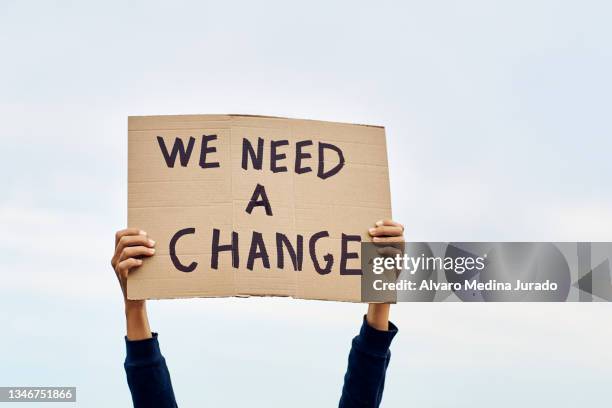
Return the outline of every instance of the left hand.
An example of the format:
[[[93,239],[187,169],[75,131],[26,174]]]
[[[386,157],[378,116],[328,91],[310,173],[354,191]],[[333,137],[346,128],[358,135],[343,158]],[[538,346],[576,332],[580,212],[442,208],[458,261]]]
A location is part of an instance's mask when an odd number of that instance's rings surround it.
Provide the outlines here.
[[[369,228],[369,233],[374,243],[383,245],[388,243],[390,245],[380,249],[384,252],[399,252],[403,251],[404,237],[404,226],[401,224],[392,220],[382,220],[375,223],[375,227]],[[368,324],[377,330],[388,331],[389,321],[390,304],[376,303],[369,304],[368,311],[366,318]],[[382,253],[380,254],[390,256],[392,253]],[[402,249],[397,248],[398,246]]]
[[[372,238],[372,242],[381,244],[388,243],[403,243],[404,241],[403,232],[404,234],[404,226],[401,224],[392,220],[382,220],[376,222],[375,227],[369,228],[369,234]]]

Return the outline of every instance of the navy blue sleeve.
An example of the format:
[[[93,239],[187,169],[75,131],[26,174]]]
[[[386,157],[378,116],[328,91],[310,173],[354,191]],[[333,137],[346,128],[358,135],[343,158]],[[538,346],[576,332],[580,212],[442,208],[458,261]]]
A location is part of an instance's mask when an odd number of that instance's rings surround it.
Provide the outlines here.
[[[352,341],[352,347],[349,354],[347,371],[344,378],[344,384],[339,405],[340,408],[378,408],[382,399],[386,372],[390,359],[390,345],[398,330],[396,326],[389,321],[389,331],[380,331],[369,326],[364,315],[364,317],[360,332]]]
[[[130,341],[125,337],[127,353],[124,365],[127,376],[127,380],[132,397],[134,408],[140,408],[144,407],[151,408],[176,408],[177,406],[172,386],[169,372],[164,358],[161,354],[157,337],[157,333],[153,333],[153,337],[149,339],[134,341]]]

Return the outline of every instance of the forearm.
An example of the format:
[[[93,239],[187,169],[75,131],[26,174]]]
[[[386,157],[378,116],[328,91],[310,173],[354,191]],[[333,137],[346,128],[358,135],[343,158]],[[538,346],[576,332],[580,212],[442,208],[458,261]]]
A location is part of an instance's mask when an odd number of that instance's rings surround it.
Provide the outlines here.
[[[160,352],[157,334],[151,333],[149,325],[145,302],[125,300],[125,308],[127,333],[126,340],[127,354],[124,366],[126,371],[128,383],[135,408],[176,408],[176,403],[168,369],[165,360]]]
[[[142,340],[137,340],[131,341],[126,338],[126,343],[127,353],[124,365],[133,402],[134,408],[174,408],[177,406],[168,369],[165,360],[160,351],[157,334],[153,334],[150,338]]]
[[[126,300],[125,305],[126,326],[127,338],[131,341],[148,339],[152,337],[152,335],[149,324],[146,308],[146,303],[143,301],[136,301]]]
[[[115,237],[115,252],[112,258],[111,262],[123,294],[126,323],[126,357],[124,365],[133,402],[134,408],[176,408],[176,403],[168,369],[165,360],[160,351],[157,334],[151,332],[147,315],[146,304],[144,300],[127,300],[127,283],[129,272],[143,265],[143,258],[153,256],[155,252],[155,242],[149,238],[145,232],[135,228],[130,228],[116,232]]]
[[[369,304],[368,309],[367,315],[366,319],[368,324],[372,327],[378,330],[385,331],[389,331],[389,324],[390,304]]]
[[[380,404],[384,387],[386,370],[390,359],[389,347],[393,338],[397,332],[397,328],[391,323],[387,321],[385,330],[378,330],[369,324],[366,317],[363,322],[359,335],[353,339],[352,346],[348,360],[348,365],[344,380],[344,384],[340,401],[339,408],[377,408]],[[384,312],[384,308],[376,311]]]

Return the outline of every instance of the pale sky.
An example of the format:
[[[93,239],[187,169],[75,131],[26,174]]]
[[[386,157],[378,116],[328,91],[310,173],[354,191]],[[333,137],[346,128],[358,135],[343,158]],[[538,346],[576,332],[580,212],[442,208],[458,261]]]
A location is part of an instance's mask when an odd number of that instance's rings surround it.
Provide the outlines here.
[[[402,1],[218,2],[0,1],[0,170],[4,176],[0,196],[0,315],[4,329],[0,338],[0,385],[77,385],[79,407],[129,406],[130,400],[122,364],[124,356],[122,296],[110,265],[114,231],[125,226],[127,195],[127,115],[210,113],[245,113],[385,125],[387,132],[394,217],[407,226],[408,241],[612,241],[610,96],[612,92],[612,31],[608,1]],[[394,342],[383,407],[607,407],[612,376],[612,308],[607,304],[451,304],[400,304],[393,307],[392,319],[401,329]],[[350,343],[359,326],[364,305],[282,299],[197,299],[150,302],[151,325],[159,334],[180,406],[325,407],[337,406]]]

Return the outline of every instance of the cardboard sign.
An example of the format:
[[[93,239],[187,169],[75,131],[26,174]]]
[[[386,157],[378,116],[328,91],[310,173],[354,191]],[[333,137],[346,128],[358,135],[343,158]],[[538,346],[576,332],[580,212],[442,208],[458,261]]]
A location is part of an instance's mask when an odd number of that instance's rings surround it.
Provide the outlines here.
[[[391,217],[391,209],[385,135],[383,127],[243,115],[183,115],[169,116],[128,117],[128,226],[143,229],[156,243],[156,253],[128,277],[128,295],[129,299],[247,296],[288,296],[296,298],[360,302],[360,241],[369,239],[366,231],[378,220]]]

